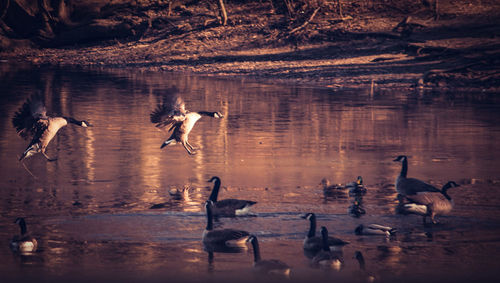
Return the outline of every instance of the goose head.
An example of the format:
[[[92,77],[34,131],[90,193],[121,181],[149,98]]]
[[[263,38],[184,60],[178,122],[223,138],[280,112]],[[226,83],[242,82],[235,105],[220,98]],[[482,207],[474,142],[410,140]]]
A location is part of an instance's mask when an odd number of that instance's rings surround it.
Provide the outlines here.
[[[246,241],[247,243],[250,242],[251,243],[256,240],[256,237],[254,235],[250,235],[247,239]]]
[[[18,225],[19,225],[21,231],[21,235],[22,235],[26,234],[27,230],[26,224],[24,218],[20,217],[16,218],[16,219],[14,223]]]
[[[214,112],[213,115],[214,118],[223,118],[224,116],[219,112]]]
[[[361,176],[358,176],[356,182],[357,185],[361,186],[363,184],[363,180]]]
[[[301,218],[309,220],[313,219],[314,221],[315,217],[315,214],[313,213],[308,213],[302,216],[301,217]]]
[[[89,127],[93,126],[87,121],[83,120],[77,120],[71,117],[64,117],[68,123],[70,123],[83,127]]]
[[[81,121],[80,122],[80,126],[83,127],[90,127],[94,126],[87,121],[83,120]]]
[[[442,191],[446,191],[448,189],[453,188],[461,186],[459,185],[455,182],[454,181],[450,181],[448,182],[442,187]]]
[[[399,156],[392,161],[397,162],[402,162],[406,160],[407,160],[407,156],[403,155],[401,155]]]
[[[219,177],[215,176],[212,177],[212,178],[207,181],[208,182],[215,182],[213,181],[220,182],[221,181]]]

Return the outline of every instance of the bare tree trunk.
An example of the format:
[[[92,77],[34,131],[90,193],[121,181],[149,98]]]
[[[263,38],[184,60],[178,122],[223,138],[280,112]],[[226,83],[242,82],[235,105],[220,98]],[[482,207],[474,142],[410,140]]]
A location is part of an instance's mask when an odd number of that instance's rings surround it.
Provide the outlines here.
[[[224,3],[224,1],[222,0],[218,0],[219,9],[220,11],[220,15],[222,19],[222,24],[223,26],[227,25],[227,22],[228,18]]]
[[[434,12],[435,14],[434,18],[436,21],[439,20],[439,0],[435,0]]]
[[[293,4],[291,0],[283,0],[287,9],[288,15],[290,19],[293,19],[295,12],[293,6]]]
[[[339,16],[342,18],[344,18],[342,8],[341,0],[337,0],[337,3],[339,12]]]

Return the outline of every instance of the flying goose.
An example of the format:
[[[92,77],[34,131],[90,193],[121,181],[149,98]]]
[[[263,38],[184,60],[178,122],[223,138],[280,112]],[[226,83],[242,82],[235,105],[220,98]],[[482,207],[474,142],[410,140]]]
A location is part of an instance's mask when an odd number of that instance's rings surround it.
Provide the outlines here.
[[[449,182],[445,184],[440,192],[419,192],[413,195],[405,196],[411,203],[404,204],[403,208],[407,213],[411,213],[423,216],[423,223],[426,224],[426,218],[430,215],[432,223],[436,224],[435,215],[441,215],[448,214],[452,209],[454,204],[451,198],[447,193],[448,189],[460,186],[453,181],[449,181]]]
[[[303,242],[303,249],[309,253],[313,255],[321,250],[323,246],[322,238],[315,236],[316,226],[316,215],[313,213],[308,213],[304,216],[301,217],[310,221],[309,230]],[[330,250],[336,250],[341,248],[345,245],[350,243],[343,240],[335,237],[329,236],[327,240],[328,245]]]
[[[90,127],[91,125],[85,120],[80,121],[70,117],[51,117],[46,114],[46,108],[41,97],[38,95],[32,95],[14,115],[12,122],[18,133],[24,139],[32,138],[30,143],[19,159],[21,161],[37,153],[41,153],[49,161],[57,160],[49,158],[45,152],[47,147],[50,142],[56,135],[59,129],[71,123],[83,127]]]
[[[281,275],[289,278],[291,268],[285,263],[281,261],[276,259],[262,260],[261,258],[259,244],[256,236],[250,235],[247,241],[248,241],[252,244],[254,256],[254,261],[253,266],[255,271],[265,274],[272,274]]]
[[[219,177],[214,176],[207,182],[215,182],[211,193],[208,199],[214,203],[213,212],[214,216],[230,216],[228,217],[237,216],[249,215],[251,206],[252,206],[258,202],[248,200],[230,199],[217,200],[219,191],[221,185],[221,181]]]
[[[218,246],[237,247],[246,248],[245,244],[249,236],[248,232],[242,230],[228,229],[220,229],[214,230],[213,225],[213,215],[212,211],[213,207],[213,202],[209,200],[205,202],[206,215],[207,219],[207,225],[203,233],[202,237],[202,241],[205,246]]]
[[[183,146],[190,155],[196,154],[195,149],[188,141],[188,136],[197,121],[204,116],[207,116],[217,118],[223,118],[223,115],[219,112],[209,112],[205,111],[193,112],[186,110],[184,101],[179,95],[172,95],[164,99],[163,103],[158,105],[156,109],[150,114],[150,121],[155,124],[157,128],[165,129],[168,132],[172,131],[172,132],[169,138],[162,143],[161,148],[179,143],[183,145]]]
[[[355,232],[356,235],[380,235],[388,237],[393,235],[396,233],[396,229],[386,226],[384,226],[376,224],[370,224],[366,226],[362,224],[360,224],[360,225],[356,227]]]
[[[342,260],[337,254],[333,252],[329,249],[328,238],[328,231],[326,227],[322,226],[320,230],[322,237],[322,247],[321,251],[316,254],[317,255],[312,258],[311,262],[313,266],[317,266],[325,268],[330,268],[336,270],[340,270],[342,264]]]
[[[392,161],[403,163],[402,164],[402,168],[400,173],[397,177],[396,182],[396,189],[398,193],[403,196],[412,195],[416,194],[418,192],[439,192],[441,191],[437,188],[420,180],[413,178],[407,178],[408,165],[407,156],[401,155]]]
[[[37,240],[33,237],[29,235],[24,218],[17,218],[14,223],[18,224],[20,227],[20,234],[14,236],[10,243],[10,247],[12,251],[16,252],[25,253],[31,253],[36,251],[38,245]]]

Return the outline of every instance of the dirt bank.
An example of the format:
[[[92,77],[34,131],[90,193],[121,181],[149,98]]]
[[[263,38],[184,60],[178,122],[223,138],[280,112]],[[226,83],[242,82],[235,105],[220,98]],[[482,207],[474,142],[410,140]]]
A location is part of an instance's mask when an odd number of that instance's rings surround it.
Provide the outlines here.
[[[168,4],[161,1],[115,1],[115,6],[108,4],[87,12],[91,18],[65,29],[45,44],[28,43],[16,48],[6,49],[0,54],[1,59],[9,61],[27,61],[36,65],[130,67],[143,69],[182,72],[219,76],[245,76],[276,80],[284,80],[337,88],[380,88],[451,89],[496,92],[500,89],[500,3],[496,1],[465,1],[441,0],[438,13],[420,3],[409,6],[396,1],[345,1],[340,10],[337,2],[319,1],[317,5],[296,8],[297,14],[292,18],[280,14],[266,1],[225,1],[230,20],[226,26],[221,25],[216,6],[205,1],[176,4],[168,16]],[[110,39],[108,31],[117,38]],[[103,32],[102,26],[110,28]]]

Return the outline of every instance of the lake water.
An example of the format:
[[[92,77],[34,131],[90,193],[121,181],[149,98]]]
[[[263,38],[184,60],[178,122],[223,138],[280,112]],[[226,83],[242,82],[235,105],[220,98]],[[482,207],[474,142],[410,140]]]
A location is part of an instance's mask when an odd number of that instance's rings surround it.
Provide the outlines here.
[[[366,261],[366,270],[382,281],[460,281],[500,279],[497,270],[500,259],[500,149],[500,97],[494,94],[472,93],[441,93],[406,91],[342,91],[237,79],[218,79],[196,76],[128,70],[92,70],[39,68],[0,64],[0,243],[0,277],[11,281],[36,279],[55,280],[98,278],[105,280],[138,279],[162,280],[166,278],[190,281],[204,280],[253,281],[251,249],[238,253],[216,253],[211,256],[202,248],[201,235],[206,223],[203,205],[211,190],[210,177],[218,176],[223,180],[219,198],[238,198],[258,201],[253,210],[258,217],[222,218],[215,223],[219,227],[244,229],[258,236],[263,259],[280,258],[292,267],[291,280],[363,281],[353,252],[362,251]],[[392,159],[401,154],[409,155],[409,175],[440,186],[452,179],[462,186],[449,190],[456,206],[450,215],[439,217],[440,225],[423,226],[421,217],[396,215],[394,181],[402,166]],[[70,125],[62,129],[48,147],[47,154],[58,161],[49,162],[40,154],[23,162],[36,178],[31,176],[17,160],[29,142],[20,138],[11,124],[13,114],[31,94],[36,92],[44,96],[48,113],[88,120],[95,127],[85,128]],[[180,145],[159,149],[168,136],[149,122],[149,114],[173,85],[178,88],[189,110],[221,111],[225,119],[202,118],[190,133],[190,143],[199,148],[197,155],[189,156]],[[302,244],[309,222],[299,217],[307,212],[316,212],[319,226],[326,226],[332,234],[350,242],[343,250],[344,263],[340,272],[313,269],[303,253]],[[347,210],[354,200],[346,194],[325,198],[319,183],[325,176],[335,183],[353,182],[358,175],[362,176],[369,192],[361,199],[367,214],[354,218]],[[20,230],[13,222],[19,216],[25,217],[30,231],[39,239],[40,249],[35,255],[12,254],[8,242]],[[395,238],[356,236],[353,228],[362,223],[376,223],[396,227],[398,232]],[[190,187],[186,198],[174,199],[168,193],[171,188]],[[159,209],[148,209],[159,202],[165,205]]]

